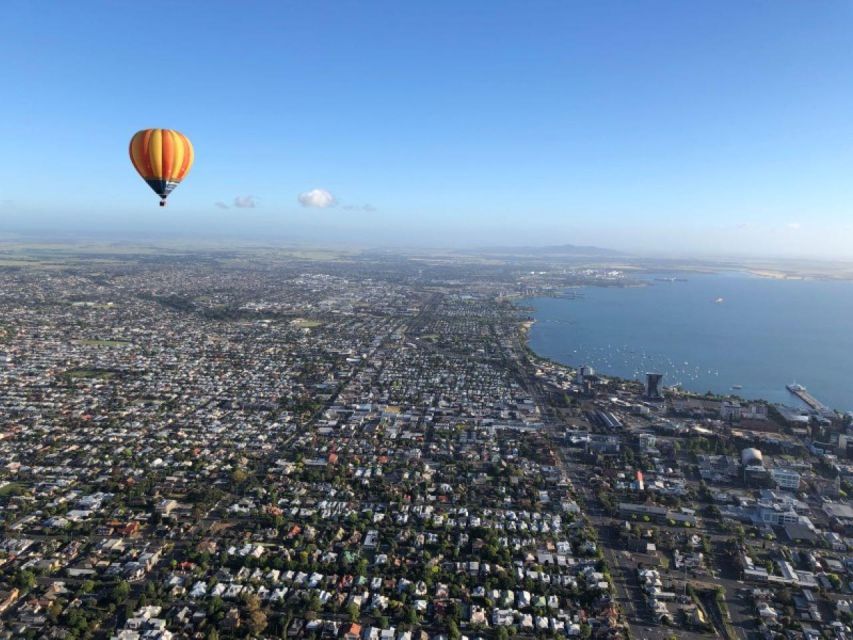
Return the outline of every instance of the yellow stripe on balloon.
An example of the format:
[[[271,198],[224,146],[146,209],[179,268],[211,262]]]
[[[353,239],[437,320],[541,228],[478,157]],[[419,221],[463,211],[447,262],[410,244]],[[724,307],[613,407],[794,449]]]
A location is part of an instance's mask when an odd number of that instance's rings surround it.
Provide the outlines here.
[[[163,149],[162,142],[162,130],[158,129],[154,129],[151,134],[148,146],[147,152],[152,173],[151,179],[163,179],[162,170],[163,166],[162,159],[162,153]]]
[[[194,150],[193,146],[191,142],[188,138],[184,137],[186,145],[186,154],[184,162],[184,167],[181,178],[183,179],[189,172],[193,164],[194,160]]]
[[[192,161],[191,154],[191,146],[187,138],[178,132],[178,135],[181,141],[181,146],[183,154],[182,161],[178,170],[178,180],[182,180],[186,175],[188,173],[189,167]]]
[[[175,142],[173,132],[167,129],[161,130],[162,150],[162,172],[164,180],[170,180],[174,169],[175,152],[174,147]]]
[[[182,173],[184,157],[185,157],[185,146],[184,137],[179,133],[172,131],[168,131],[168,132],[172,139],[173,159],[171,175],[168,178],[174,181],[180,181],[183,177]]]

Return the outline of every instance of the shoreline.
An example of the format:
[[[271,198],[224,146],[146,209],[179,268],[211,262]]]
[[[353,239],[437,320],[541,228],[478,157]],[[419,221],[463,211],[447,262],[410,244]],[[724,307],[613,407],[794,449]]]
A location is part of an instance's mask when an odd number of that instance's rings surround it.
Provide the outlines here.
[[[744,403],[761,403],[774,407],[781,406],[791,409],[804,409],[812,413],[811,409],[796,395],[789,392],[790,396],[796,402],[791,404],[769,400],[763,397],[757,398],[749,398],[733,393],[723,393],[711,391],[712,395],[688,389],[680,384],[676,386],[664,386],[671,394],[675,388],[680,396],[696,398],[714,398],[735,400]],[[569,364],[545,355],[534,349],[531,343],[531,329],[537,322],[536,317],[518,321],[519,330],[523,339],[523,345],[529,354],[537,360],[561,367],[571,372],[576,371],[585,364],[573,363]],[[643,384],[641,380],[625,377],[607,372],[596,367],[596,369],[602,377],[624,384]],[[510,302],[518,312],[532,311],[536,308],[526,305],[522,307],[514,300]],[[827,405],[838,416],[842,416],[847,412]],[[529,300],[532,298],[520,298],[517,300]]]

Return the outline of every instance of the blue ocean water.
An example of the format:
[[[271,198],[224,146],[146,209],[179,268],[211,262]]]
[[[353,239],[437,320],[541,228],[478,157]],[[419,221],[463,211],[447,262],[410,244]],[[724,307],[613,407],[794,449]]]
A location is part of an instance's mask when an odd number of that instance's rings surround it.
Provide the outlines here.
[[[584,297],[573,299],[531,298],[522,303],[533,308],[536,321],[530,332],[530,346],[535,352],[570,366],[589,364],[602,373],[641,379],[647,371],[663,372],[666,387],[680,382],[685,389],[699,392],[732,393],[745,397],[802,406],[784,387],[793,381],[803,385],[819,400],[838,410],[853,410],[853,282],[774,280],[742,274],[677,274],[687,282],[661,282],[648,275],[649,286],[630,288],[588,287],[574,290]]]

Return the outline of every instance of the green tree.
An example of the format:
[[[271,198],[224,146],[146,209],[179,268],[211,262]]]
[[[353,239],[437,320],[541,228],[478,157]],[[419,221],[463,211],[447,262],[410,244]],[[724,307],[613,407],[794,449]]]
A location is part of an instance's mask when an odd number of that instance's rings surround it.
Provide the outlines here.
[[[118,604],[124,602],[128,597],[130,593],[130,584],[126,581],[122,580],[117,583],[113,589],[111,598],[114,603]]]
[[[360,577],[366,575],[367,571],[368,564],[366,559],[363,558],[358,561],[357,565],[356,572]]]
[[[356,604],[351,602],[346,609],[350,622],[357,622],[359,618],[359,608]]]
[[[451,640],[458,640],[462,637],[457,623],[453,620],[451,620],[448,625],[448,633]]]
[[[232,472],[231,477],[232,482],[236,485],[241,485],[246,482],[248,478],[248,474],[245,470],[241,468],[237,468]]]
[[[268,623],[267,616],[262,610],[259,609],[249,612],[248,621],[248,625],[250,632],[254,635],[260,635],[266,628]]]
[[[224,602],[220,596],[215,596],[209,601],[207,610],[208,616],[213,616],[223,610]]]
[[[19,571],[16,581],[18,587],[22,590],[29,590],[36,586],[36,578],[34,572],[27,570]]]
[[[312,595],[309,601],[308,606],[308,610],[314,612],[319,612],[322,608],[322,603],[320,599],[317,595]]]
[[[260,600],[257,595],[252,594],[245,598],[245,604],[248,614],[248,626],[249,630],[252,635],[260,635],[266,628],[268,623],[267,616],[260,608]]]
[[[48,607],[48,617],[55,625],[62,611],[62,605],[59,601],[55,601]]]

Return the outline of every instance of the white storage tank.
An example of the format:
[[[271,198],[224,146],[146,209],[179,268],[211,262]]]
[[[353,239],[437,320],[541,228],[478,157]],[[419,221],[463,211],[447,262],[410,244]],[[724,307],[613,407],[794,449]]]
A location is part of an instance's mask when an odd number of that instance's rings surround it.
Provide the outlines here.
[[[742,457],[742,466],[763,466],[763,456],[760,450],[753,448],[746,448],[742,450],[741,458]]]

